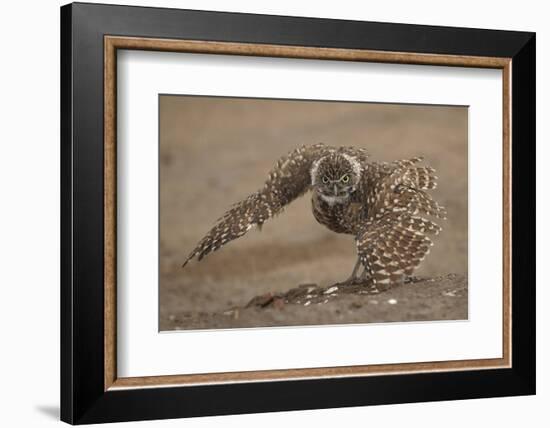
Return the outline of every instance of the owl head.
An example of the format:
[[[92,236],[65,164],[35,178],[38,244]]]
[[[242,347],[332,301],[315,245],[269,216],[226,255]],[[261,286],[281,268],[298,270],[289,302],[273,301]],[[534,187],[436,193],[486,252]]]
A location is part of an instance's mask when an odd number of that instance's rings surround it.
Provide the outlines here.
[[[325,156],[314,162],[311,171],[311,177],[313,190],[324,200],[330,204],[342,203],[346,202],[353,192],[356,190],[361,177],[362,170],[359,161],[352,156],[342,153],[335,152]]]

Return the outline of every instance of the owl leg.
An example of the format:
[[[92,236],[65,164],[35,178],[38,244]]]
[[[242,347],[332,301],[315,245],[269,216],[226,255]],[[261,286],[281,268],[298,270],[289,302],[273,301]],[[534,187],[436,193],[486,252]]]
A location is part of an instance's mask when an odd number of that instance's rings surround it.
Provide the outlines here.
[[[338,284],[341,285],[350,285],[355,284],[360,277],[358,274],[359,269],[362,265],[360,258],[358,258],[352,271],[351,275],[344,281]]]
[[[348,281],[356,279],[358,271],[361,266],[361,262],[360,258],[357,258],[357,260],[352,272],[349,278],[348,277]]]

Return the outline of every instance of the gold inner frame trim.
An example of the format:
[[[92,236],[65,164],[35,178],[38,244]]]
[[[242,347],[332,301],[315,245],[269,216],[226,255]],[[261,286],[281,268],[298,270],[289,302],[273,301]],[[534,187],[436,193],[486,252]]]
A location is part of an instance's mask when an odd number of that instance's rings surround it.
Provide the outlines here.
[[[357,377],[361,376],[503,368],[511,367],[511,324],[511,195],[512,176],[511,153],[511,58],[506,58],[377,51],[365,50],[241,43],[110,36],[104,36],[104,330],[104,390],[209,384],[291,380],[320,378]],[[469,67],[501,69],[503,85],[503,291],[503,341],[502,358],[352,366],[271,370],[121,378],[117,377],[116,356],[116,203],[117,174],[116,165],[116,105],[117,59],[116,54],[119,49],[272,57],[408,64]]]

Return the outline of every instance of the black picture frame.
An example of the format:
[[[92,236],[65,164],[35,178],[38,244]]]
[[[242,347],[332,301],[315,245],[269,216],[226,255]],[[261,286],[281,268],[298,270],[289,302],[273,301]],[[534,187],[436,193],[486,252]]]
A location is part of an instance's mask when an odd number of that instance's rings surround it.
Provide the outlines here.
[[[535,394],[535,97],[535,33],[291,17],[75,3],[61,7],[61,420],[75,424],[340,407]],[[104,390],[104,241],[104,128],[103,67],[105,35],[357,49],[435,54],[504,57],[512,59],[512,268],[512,367],[507,369],[457,371],[373,376],[117,390]]]

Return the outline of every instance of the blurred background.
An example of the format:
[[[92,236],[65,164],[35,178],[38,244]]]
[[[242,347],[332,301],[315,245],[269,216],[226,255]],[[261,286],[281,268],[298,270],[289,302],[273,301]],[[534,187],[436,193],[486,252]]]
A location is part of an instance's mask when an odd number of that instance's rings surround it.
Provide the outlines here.
[[[350,145],[367,148],[373,161],[389,161],[423,155],[426,164],[435,167],[440,180],[433,196],[448,208],[448,219],[439,223],[444,227],[433,248],[416,275],[467,274],[468,240],[468,151],[468,112],[467,107],[253,99],[161,95],[160,100],[160,330],[173,329],[173,320],[178,314],[220,312],[237,305],[242,306],[255,296],[274,291],[284,291],[304,283],[315,283],[324,286],[347,279],[356,259],[353,237],[333,233],[316,222],[312,214],[309,194],[291,204],[283,214],[265,224],[261,232],[255,230],[205,257],[201,262],[192,261],[182,270],[181,265],[189,253],[230,205],[259,189],[278,158],[300,145],[321,142],[332,145]]]

